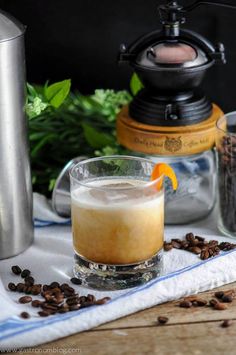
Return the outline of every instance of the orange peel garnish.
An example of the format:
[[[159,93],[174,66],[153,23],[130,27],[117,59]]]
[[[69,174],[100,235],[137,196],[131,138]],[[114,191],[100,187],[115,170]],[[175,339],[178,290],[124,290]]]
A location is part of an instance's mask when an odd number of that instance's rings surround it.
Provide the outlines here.
[[[160,190],[161,190],[163,183],[163,178],[160,177],[164,176],[168,177],[171,181],[173,189],[173,190],[177,190],[178,186],[178,181],[175,173],[171,166],[165,163],[157,163],[154,167],[152,171],[151,178],[152,181],[157,179],[160,178],[160,179],[157,183],[157,189]]]

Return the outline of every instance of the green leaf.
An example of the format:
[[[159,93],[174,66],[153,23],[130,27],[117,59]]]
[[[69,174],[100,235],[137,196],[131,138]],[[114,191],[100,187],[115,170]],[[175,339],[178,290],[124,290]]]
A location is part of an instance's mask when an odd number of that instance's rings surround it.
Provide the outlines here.
[[[55,185],[56,181],[56,179],[50,179],[48,189],[50,191],[52,191]]]
[[[93,127],[89,125],[84,123],[82,126],[83,126],[84,134],[86,139],[90,146],[94,148],[95,149],[100,149],[106,146],[114,144],[114,138],[111,136],[105,133],[99,131],[93,128]]]
[[[134,96],[144,87],[141,81],[136,73],[135,72],[132,76],[130,83],[130,88],[133,95]]]
[[[37,143],[31,151],[31,157],[36,157],[39,150],[49,142],[51,141],[55,141],[56,137],[57,138],[56,134],[49,134],[46,136]]]
[[[27,82],[27,87],[28,95],[32,97],[30,98],[34,98],[38,96],[38,94],[36,90],[33,86],[28,83]]]
[[[31,141],[35,141],[40,139],[44,137],[45,136],[45,132],[34,132],[36,133],[31,133],[29,136],[29,140]]]
[[[60,107],[63,102],[64,102],[70,91],[71,85],[71,81],[70,79],[55,83],[49,86],[45,87],[45,89],[44,93],[46,98],[52,106],[56,108]]]

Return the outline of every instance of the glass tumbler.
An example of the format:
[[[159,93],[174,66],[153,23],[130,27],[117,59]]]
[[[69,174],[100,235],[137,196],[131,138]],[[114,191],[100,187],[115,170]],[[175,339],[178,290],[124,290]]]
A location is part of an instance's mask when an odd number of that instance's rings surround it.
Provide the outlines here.
[[[164,201],[163,176],[153,181],[149,180],[155,163],[150,160],[142,158],[125,156],[107,156],[82,161],[75,165],[70,172],[71,194],[71,205],[73,240],[75,256],[74,275],[82,280],[83,285],[97,289],[114,290],[132,287],[142,284],[160,275],[162,270],[162,254],[164,238]]]
[[[218,186],[219,206],[219,210],[220,216],[218,226],[219,230],[225,234],[232,237],[236,237],[236,111],[223,115],[217,122],[217,137],[216,141],[217,155]]]

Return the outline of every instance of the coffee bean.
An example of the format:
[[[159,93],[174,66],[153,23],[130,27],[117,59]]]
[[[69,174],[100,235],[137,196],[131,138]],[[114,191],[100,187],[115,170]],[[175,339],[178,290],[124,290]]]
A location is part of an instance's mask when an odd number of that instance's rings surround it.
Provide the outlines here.
[[[190,243],[185,240],[183,240],[181,244],[182,245],[182,249],[186,250],[187,249],[189,248]]]
[[[47,311],[50,310],[57,311],[58,307],[57,305],[52,304],[44,302],[42,303],[40,304],[42,305],[40,305],[42,309]]]
[[[201,242],[204,242],[205,238],[199,236],[195,236],[195,240],[196,239]]]
[[[41,284],[36,284],[32,286],[31,291],[32,295],[39,295],[41,291]]]
[[[26,269],[24,269],[21,273],[21,277],[24,278],[28,277],[30,274],[30,270]]]
[[[69,308],[68,310],[64,309],[60,309],[56,312],[58,313],[62,313],[61,314],[65,313],[69,311]]]
[[[25,287],[26,286],[22,283],[18,283],[16,286],[16,291],[21,292],[23,292]]]
[[[33,300],[31,303],[32,307],[40,307],[40,306],[42,303],[42,301],[38,300]]]
[[[14,291],[18,290],[17,289],[17,286],[13,283],[11,281],[8,285],[9,290]]]
[[[52,282],[49,286],[49,288],[54,289],[55,288],[59,288],[60,284],[57,282]]]
[[[187,233],[185,237],[187,241],[192,242],[195,238],[193,233]]]
[[[31,294],[32,288],[32,286],[28,286],[26,285],[24,289],[25,294]]]
[[[20,267],[18,265],[14,265],[14,267],[13,265],[11,269],[12,271],[15,275],[20,275],[22,271]]]
[[[54,295],[46,294],[44,297],[47,302],[51,302],[52,303],[56,302],[56,297]]]
[[[19,303],[26,304],[24,303],[28,303],[32,301],[32,297],[28,296],[21,296],[23,297],[19,298]]]
[[[70,307],[70,305],[74,305],[79,303],[79,298],[77,297],[69,297],[71,298],[67,298],[66,302]]]
[[[71,288],[67,288],[69,289],[65,289],[64,292],[65,297],[67,297],[71,296],[75,293],[74,288],[72,291]]]
[[[56,287],[55,288],[51,288],[51,289],[47,291],[51,292],[49,293],[53,295],[60,294],[62,293],[60,288]]]
[[[185,308],[191,308],[192,306],[192,302],[185,300],[184,300],[180,302],[179,305],[180,307]]]
[[[25,284],[29,286],[32,286],[34,283],[34,278],[30,276],[26,277],[25,278]]]
[[[196,298],[192,303],[194,306],[203,307],[207,305],[207,301],[203,299],[199,298]]]
[[[105,297],[101,299],[100,299],[95,302],[96,305],[101,305],[105,304],[111,300],[111,298],[109,297]]]
[[[169,320],[169,318],[164,316],[159,316],[157,319],[158,323],[163,325],[167,323]]]
[[[39,311],[38,313],[40,317],[48,317],[50,314],[50,312],[45,310],[46,311]]]
[[[207,250],[202,250],[200,256],[201,259],[204,260],[208,259],[210,255],[209,256],[209,251]]]
[[[224,303],[218,302],[214,305],[214,309],[217,310],[225,310],[229,307]]]
[[[22,312],[20,315],[21,318],[26,319],[30,318],[30,316],[28,312]]]
[[[64,283],[60,285],[60,289],[63,291],[68,288],[70,288],[70,286],[66,283]]]
[[[188,250],[189,251],[197,255],[200,254],[201,254],[201,249],[199,247],[195,246],[193,247],[189,247]]]
[[[58,313],[65,313],[69,311],[69,306],[67,304],[63,304],[58,310]]]
[[[171,242],[173,241],[176,242],[180,244],[182,243],[182,240],[178,238],[173,238],[172,237]]]
[[[79,278],[73,277],[69,280],[74,284],[79,285],[83,284],[82,283],[82,282]]]
[[[197,300],[199,298],[195,295],[190,296],[186,297],[185,296],[184,301],[186,301],[193,302]]]
[[[233,297],[229,295],[225,295],[221,298],[222,302],[227,303],[231,303],[233,301]]]
[[[80,296],[79,299],[79,303],[81,303],[81,304],[86,302],[87,301],[87,297],[85,296]]]
[[[90,294],[87,295],[87,300],[91,302],[96,302],[96,299],[94,295]]]
[[[78,303],[77,305],[73,305],[69,306],[69,311],[75,311],[80,309],[80,305]]]
[[[234,245],[236,244],[232,244],[228,242],[223,242],[219,244],[219,249],[225,251],[230,251],[228,250],[234,249]]]
[[[166,243],[165,241],[163,248],[164,246],[164,250],[167,251],[169,251],[173,249],[173,245],[170,243]]]
[[[82,308],[84,308],[92,306],[96,304],[97,305],[99,304],[94,302],[88,301],[81,303],[80,306]],[[105,303],[100,303],[103,304]]]
[[[224,292],[222,291],[218,291],[216,292],[215,292],[214,296],[218,298],[219,299],[220,299],[224,296]]]
[[[64,299],[63,295],[59,296],[57,296],[56,299],[55,303],[59,305],[60,304],[62,303]]]
[[[210,240],[209,243],[210,246],[217,246],[219,242],[216,240]]]
[[[220,325],[222,326],[220,327],[226,328],[232,325],[233,323],[233,321],[231,320],[224,320]]]
[[[215,299],[211,299],[209,302],[209,305],[213,307],[218,303],[219,303],[219,301]]]
[[[173,248],[177,249],[181,249],[181,243],[174,241],[171,242]]]
[[[214,251],[210,248],[208,249],[209,257],[212,257],[214,253]]]

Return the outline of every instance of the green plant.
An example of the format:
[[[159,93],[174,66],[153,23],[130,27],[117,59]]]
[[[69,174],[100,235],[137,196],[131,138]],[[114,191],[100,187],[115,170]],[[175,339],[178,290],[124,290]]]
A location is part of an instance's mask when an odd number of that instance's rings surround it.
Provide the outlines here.
[[[94,95],[84,96],[77,92],[71,93],[71,80],[65,80],[51,85],[37,86],[27,85],[28,93],[26,108],[26,112],[29,120],[29,133],[31,153],[32,176],[33,186],[34,190],[45,194],[49,194],[53,187],[58,174],[67,161],[79,155],[86,155],[90,156],[97,155],[124,154],[126,150],[117,143],[115,132],[115,126],[116,116],[122,106],[130,102],[132,96],[126,91],[102,90],[96,90]]]

